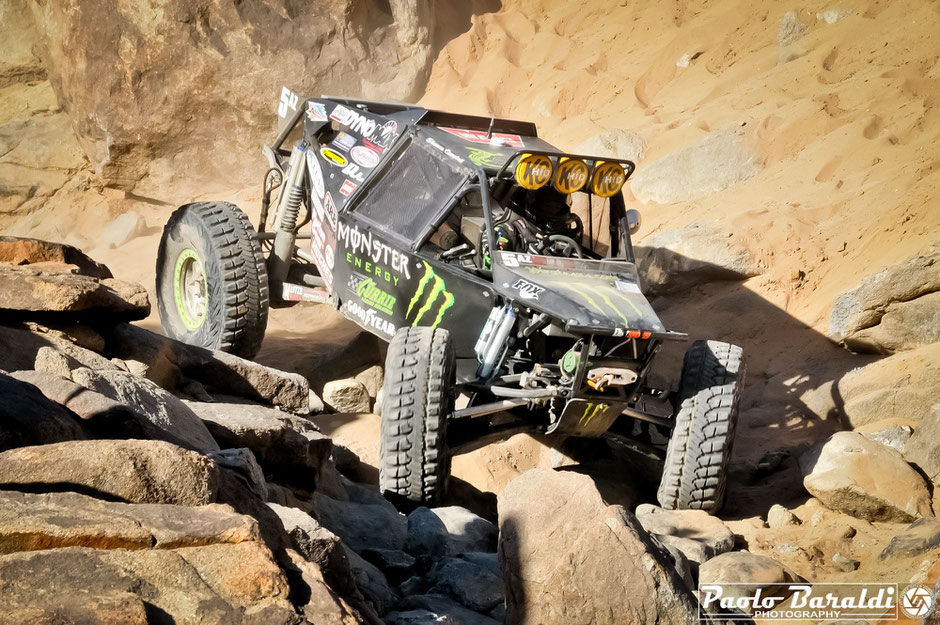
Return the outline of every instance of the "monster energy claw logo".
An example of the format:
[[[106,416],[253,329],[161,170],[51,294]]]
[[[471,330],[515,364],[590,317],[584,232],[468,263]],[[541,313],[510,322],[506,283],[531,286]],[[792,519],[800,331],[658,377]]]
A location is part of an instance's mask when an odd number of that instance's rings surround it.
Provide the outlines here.
[[[437,313],[430,327],[437,327],[441,321],[445,313],[454,303],[454,296],[446,288],[444,280],[437,276],[429,264],[424,263],[425,271],[409,304],[406,314],[406,319],[411,318],[413,311],[415,316],[412,321],[412,327],[416,327],[427,314],[433,314],[432,309],[437,308]]]
[[[579,421],[579,426],[586,426],[600,413],[605,413],[610,406],[606,403],[599,403],[587,402],[585,406],[583,413]]]

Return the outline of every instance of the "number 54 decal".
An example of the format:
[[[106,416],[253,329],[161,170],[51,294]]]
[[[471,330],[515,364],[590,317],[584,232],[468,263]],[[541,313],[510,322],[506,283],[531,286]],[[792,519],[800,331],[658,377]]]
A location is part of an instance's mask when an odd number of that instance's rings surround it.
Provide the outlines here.
[[[285,86],[283,86],[281,92],[278,108],[278,116],[281,118],[286,118],[289,111],[296,111],[299,100],[299,97],[291,91]]]

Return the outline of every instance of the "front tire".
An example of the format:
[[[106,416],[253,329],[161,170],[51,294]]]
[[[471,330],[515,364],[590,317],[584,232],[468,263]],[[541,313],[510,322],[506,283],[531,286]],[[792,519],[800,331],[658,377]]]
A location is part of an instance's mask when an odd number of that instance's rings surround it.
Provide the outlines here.
[[[662,479],[658,491],[658,499],[662,507],[668,509],[701,509],[713,514],[720,510],[724,502],[727,485],[727,468],[732,448],[737,421],[738,407],[745,377],[745,365],[742,348],[727,343],[715,341],[695,341],[686,353],[682,370],[674,428],[667,449]]]
[[[259,349],[266,328],[269,304],[268,285],[263,253],[247,216],[235,205],[222,202],[200,202],[179,207],[171,216],[163,231],[157,258],[156,281],[159,314],[164,332],[170,337],[193,345],[225,351],[247,358],[253,357]]]
[[[448,331],[439,328],[410,327],[398,330],[388,347],[383,392],[380,449],[380,487],[382,492],[412,504],[433,505],[439,501],[444,491],[450,470],[450,456],[446,441],[447,416],[453,411],[455,382],[455,355]]]

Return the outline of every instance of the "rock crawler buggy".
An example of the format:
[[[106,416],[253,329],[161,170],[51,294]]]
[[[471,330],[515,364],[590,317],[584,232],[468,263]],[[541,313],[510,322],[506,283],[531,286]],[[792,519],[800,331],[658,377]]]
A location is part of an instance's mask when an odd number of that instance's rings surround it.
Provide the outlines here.
[[[687,341],[686,335],[666,330],[641,292],[630,238],[639,226],[639,213],[626,209],[621,188],[635,167],[627,160],[561,153],[540,138],[531,123],[451,114],[412,106],[326,97],[303,100],[284,88],[279,109],[281,127],[273,144],[263,149],[269,164],[257,229],[235,205],[216,201],[184,205],[174,212],[164,230],[156,266],[159,310],[165,333],[183,341],[251,357],[257,352],[265,330],[268,308],[303,301],[329,302],[355,323],[389,341],[382,405],[380,484],[383,491],[412,502],[433,503],[445,489],[451,456],[522,431],[589,437],[631,435],[638,420],[665,434],[664,471],[657,496],[664,507],[716,510],[722,505],[744,371],[741,348],[723,342],[695,341],[687,351],[677,394],[647,385],[651,364],[664,341]]]

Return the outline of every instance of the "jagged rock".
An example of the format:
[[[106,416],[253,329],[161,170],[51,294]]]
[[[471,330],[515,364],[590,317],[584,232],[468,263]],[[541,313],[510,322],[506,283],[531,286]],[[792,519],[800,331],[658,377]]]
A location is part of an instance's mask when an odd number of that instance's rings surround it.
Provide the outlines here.
[[[258,461],[267,472],[283,483],[298,485],[312,490],[320,473],[332,450],[332,442],[330,438],[322,434],[313,423],[306,419],[269,407],[229,398],[225,398],[218,402],[212,403],[184,401],[187,406],[201,418],[216,441],[224,447],[246,447],[252,450]]]
[[[747,551],[736,551],[719,555],[701,565],[699,571],[699,585],[703,599],[703,607],[705,607],[707,589],[702,585],[711,584],[735,584],[721,587],[722,597],[745,597],[753,594],[758,585],[766,584],[772,586],[764,586],[764,595],[787,596],[791,593],[786,590],[786,585],[802,581],[800,577],[784,565],[769,557],[751,553]]]
[[[396,550],[403,550],[407,533],[407,522],[405,517],[398,512],[392,504],[384,500],[380,502],[360,503],[353,501],[337,501],[316,492],[313,502],[314,513],[320,523],[341,537],[350,548],[358,552],[366,548],[374,548]]]
[[[397,606],[398,611],[393,617],[400,623],[418,623],[422,625],[434,623],[440,623],[450,625],[497,625],[497,621],[468,609],[451,598],[437,594],[413,595],[405,598]],[[430,612],[434,620],[427,621],[403,620],[401,614],[409,615],[405,618],[413,619],[426,614]],[[397,622],[393,620],[389,622]]]
[[[682,229],[659,232],[646,238],[634,248],[642,287],[647,294],[657,295],[670,293],[685,289],[697,284],[722,280],[741,280],[761,273],[760,266],[747,246],[712,226],[704,223],[697,223]]]
[[[228,469],[239,476],[249,490],[263,500],[267,500],[267,486],[262,470],[250,449],[244,448],[235,448],[206,453],[207,457],[213,461],[219,466]]]
[[[918,424],[905,448],[905,458],[922,470],[935,486],[935,495],[940,487],[940,403],[934,403]],[[938,508],[940,508],[940,501],[938,501]],[[940,509],[936,510],[940,514]]]
[[[361,556],[381,570],[388,580],[392,583],[396,583],[402,581],[408,574],[414,566],[416,559],[403,551],[382,549],[367,548],[362,550]]]
[[[407,534],[405,550],[415,556],[428,556],[435,557],[444,555],[447,550],[447,529],[442,520],[428,508],[423,506],[417,508],[407,516]]]
[[[900,425],[863,434],[866,438],[891,448],[903,454],[906,446],[913,433],[913,427]]]
[[[87,438],[85,433],[74,416],[66,409],[51,401],[34,385],[22,382],[0,371],[0,447],[0,451],[25,446],[60,442]]]
[[[940,296],[936,293],[940,288],[940,245],[933,245],[922,254],[890,267],[866,279],[857,287],[839,296],[834,303],[829,322],[828,335],[834,341],[844,344],[852,350],[879,353],[891,353],[940,340]]]
[[[0,453],[0,483],[6,488],[35,488],[41,485],[49,489],[68,489],[134,503],[159,503],[195,506],[216,502],[219,485],[218,468],[201,454],[161,441],[127,440],[98,440],[94,441],[71,441],[13,449]]]
[[[93,438],[106,439],[132,438],[150,440],[162,440],[185,447],[193,446],[155,424],[127,405],[84,387],[60,376],[38,371],[17,371],[12,377],[35,386],[49,399],[65,407],[80,418],[80,423],[85,432]]]
[[[433,585],[431,592],[446,595],[456,600],[466,607],[478,612],[486,613],[504,602],[503,585],[502,576],[497,574],[468,560],[445,557],[438,561],[427,576]]]
[[[151,312],[148,294],[142,286],[110,278],[102,279],[52,269],[65,269],[67,265],[32,265],[14,266],[0,263],[0,310],[19,313],[55,313],[72,314],[98,320],[106,319],[131,320],[143,319]]]
[[[323,388],[323,400],[327,407],[338,413],[356,413],[371,412],[371,401],[369,393],[365,385],[361,382],[352,378],[334,380],[326,383]]]
[[[368,562],[347,546],[343,545],[347,557],[358,588],[366,600],[370,601],[379,615],[383,615],[393,607],[399,598],[390,587],[383,573],[376,567]]]
[[[497,526],[467,509],[459,506],[443,507],[431,508],[430,511],[442,521],[446,531],[445,554],[455,556],[466,552],[495,551],[498,533]]]
[[[673,546],[690,560],[700,564],[713,557],[731,550],[734,544],[734,534],[723,522],[701,510],[666,510],[650,504],[642,504],[636,508],[636,518],[646,531],[656,536],[664,544]]]
[[[119,358],[136,360],[149,365],[164,357],[176,365],[184,375],[226,394],[264,401],[296,414],[308,414],[315,409],[319,398],[311,391],[307,380],[300,375],[281,371],[252,362],[227,353],[188,345],[150,332],[130,324],[115,324],[106,335],[109,353]]]
[[[880,561],[892,558],[900,558],[917,556],[932,550],[940,550],[940,520],[935,517],[930,517],[917,520],[902,533],[895,535],[879,556]]]
[[[200,451],[218,451],[219,447],[200,418],[179,399],[149,380],[143,379],[128,372],[118,371],[95,371],[85,368],[80,368],[72,372],[72,379],[83,386],[129,406],[156,425]]]
[[[366,605],[357,590],[351,604],[336,587],[334,581],[326,577],[328,572],[315,563],[304,559],[300,554],[289,548],[285,553],[291,564],[288,570],[293,573],[298,573],[303,586],[299,588],[296,578],[291,585],[296,589],[297,600],[302,601],[301,609],[307,623],[315,624],[358,625],[365,623],[372,625],[379,625],[380,621],[372,609]]]
[[[40,369],[42,364],[36,362],[40,352],[45,348],[54,350],[64,357],[70,371],[76,369],[76,364],[96,370],[119,369],[112,361],[91,350],[72,342],[69,337],[62,332],[32,323],[28,323],[15,326],[0,325],[0,368],[10,371]]]
[[[631,179],[630,187],[634,195],[644,203],[652,201],[661,204],[666,204],[691,200],[718,192],[753,176],[762,169],[761,158],[747,147],[742,137],[738,135],[734,127],[711,133],[696,143],[675,151],[653,162],[644,164]]]
[[[361,371],[355,374],[354,379],[364,385],[370,397],[375,400],[384,384],[384,367],[381,365],[372,365],[365,368]]]
[[[249,541],[174,549],[107,550],[75,547],[16,553],[0,556],[0,611],[6,618],[13,614],[27,614],[38,620],[28,622],[122,622],[122,615],[130,612],[135,600],[145,602],[147,616],[155,613],[173,622],[188,623],[198,612],[201,623],[209,625],[243,622],[245,611],[249,609],[255,621],[275,625],[296,623],[297,615],[288,600],[288,582],[273,560],[270,552],[258,541]],[[68,620],[78,615],[90,615],[90,620]]]
[[[696,602],[691,592],[673,570],[671,559],[653,540],[629,511],[620,506],[606,506],[590,477],[576,473],[534,469],[509,483],[499,495],[499,550],[506,590],[507,622],[551,625],[556,623],[589,622],[600,624],[629,622],[688,623],[697,620]]]
[[[9,236],[0,236],[0,263],[9,263],[15,265],[39,263],[55,263],[76,266],[80,274],[100,279],[108,279],[114,277],[111,272],[104,264],[98,263],[74,246],[42,240]]]
[[[172,549],[222,543],[236,543],[259,540],[257,525],[250,517],[234,513],[229,506],[215,504],[193,507],[158,504],[131,504],[105,501],[77,493],[60,492],[39,494],[0,491],[0,553],[69,547],[90,547],[106,549]]]
[[[791,511],[779,504],[774,504],[767,513],[767,526],[774,529],[783,527],[801,525],[802,521]]]
[[[856,432],[839,432],[817,445],[799,458],[805,488],[827,507],[870,521],[910,522],[919,517],[931,515],[929,492],[923,478],[908,465],[897,451],[870,440]]]
[[[459,555],[458,558],[472,563],[487,570],[493,574],[498,576],[502,576],[502,572],[497,553],[481,552],[466,552]]]

